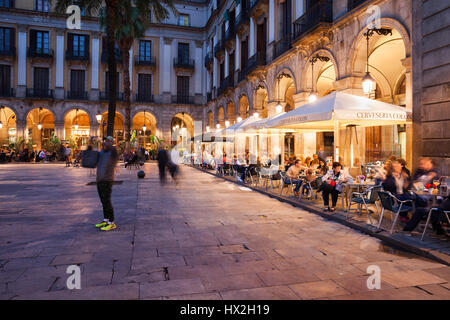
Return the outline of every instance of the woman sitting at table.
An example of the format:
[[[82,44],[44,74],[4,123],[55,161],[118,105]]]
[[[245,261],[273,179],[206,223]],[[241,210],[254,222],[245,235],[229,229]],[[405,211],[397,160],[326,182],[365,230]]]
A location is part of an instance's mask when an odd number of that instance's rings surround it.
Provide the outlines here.
[[[326,175],[328,171],[328,168],[324,160],[323,159],[319,159],[319,165],[316,170],[316,172],[320,175]]]
[[[303,181],[298,178],[300,172],[306,169],[302,164],[300,160],[296,160],[294,164],[295,165],[290,166],[286,173],[287,178],[289,178],[291,183],[296,185],[295,189],[294,190],[294,194],[295,196],[299,196],[299,191]]]
[[[323,210],[326,211],[334,212],[336,207],[337,202],[339,193],[343,191],[344,184],[348,182],[353,182],[353,178],[348,174],[342,170],[342,165],[338,162],[334,162],[332,168],[334,168],[321,178],[324,183],[321,186],[322,193],[324,204]],[[330,194],[332,198],[332,206],[330,209],[329,202],[329,198]]]

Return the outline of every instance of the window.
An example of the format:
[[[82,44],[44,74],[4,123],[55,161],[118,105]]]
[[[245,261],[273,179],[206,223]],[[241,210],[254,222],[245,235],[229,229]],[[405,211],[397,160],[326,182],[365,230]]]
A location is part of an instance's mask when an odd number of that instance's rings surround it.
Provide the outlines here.
[[[4,7],[9,8],[13,7],[13,0],[0,0],[0,7]]]
[[[49,84],[49,69],[47,68],[34,68],[34,92],[35,96],[45,96],[48,94]]]
[[[142,61],[149,61],[151,60],[152,50],[152,45],[151,41],[140,41],[139,52],[139,60]]]
[[[138,79],[138,100],[147,102],[151,100],[152,88],[152,75],[150,74],[139,74]]]
[[[189,44],[187,43],[178,43],[178,55],[179,63],[188,64],[189,62]]]
[[[180,14],[178,18],[178,25],[183,26],[189,26],[190,24],[189,19],[189,15],[185,14]]]
[[[11,91],[11,66],[7,65],[0,65],[0,96],[9,96],[9,95]]]
[[[189,99],[189,77],[187,76],[178,76],[177,79],[177,91],[178,103],[187,103]]]
[[[31,47],[36,53],[43,54],[48,54],[50,53],[49,46],[49,32],[45,31],[43,31],[31,30],[31,40],[30,38],[31,43]]]
[[[85,89],[85,71],[83,70],[71,70],[71,76],[70,80],[71,80],[70,86],[71,92],[71,96],[74,98],[83,98],[84,93]]]
[[[13,46],[13,42],[15,37],[14,34],[14,29],[6,28],[0,28],[0,52],[6,52],[10,51]]]
[[[68,37],[68,48],[70,53],[75,57],[83,57],[87,56],[88,53],[89,37],[86,35],[69,34]]]
[[[50,7],[49,0],[35,0],[35,10],[38,11],[45,12],[49,12]]]

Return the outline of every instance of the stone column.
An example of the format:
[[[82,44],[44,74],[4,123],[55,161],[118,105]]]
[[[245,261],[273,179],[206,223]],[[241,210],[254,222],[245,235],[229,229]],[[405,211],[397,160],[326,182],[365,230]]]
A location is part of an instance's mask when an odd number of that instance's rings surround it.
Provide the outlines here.
[[[250,26],[249,45],[249,58],[251,58],[256,52],[256,25],[255,21],[253,17],[251,17],[250,20]]]
[[[173,71],[172,64],[172,56],[171,51],[173,39],[171,38],[164,38],[163,52],[161,56],[163,58],[161,62],[160,74],[162,75],[162,83],[160,84],[162,87],[163,103],[171,103],[171,85],[172,69]]]
[[[295,20],[302,16],[304,12],[304,0],[295,0]]]
[[[25,138],[26,134],[26,120],[17,120],[16,123],[16,139],[21,138],[19,137]]]
[[[65,55],[64,51],[65,45],[64,41],[65,39],[65,29],[57,29],[56,44],[56,71],[55,92],[54,90],[55,99],[64,99],[65,96],[64,91],[64,64],[65,58],[64,60]]]
[[[16,91],[16,96],[21,98],[26,96],[27,80],[27,25],[18,25],[18,59],[17,63],[18,67],[18,83]]]
[[[64,120],[60,121],[55,121],[54,125],[55,131],[55,135],[61,140],[62,140],[66,139],[65,134]]]
[[[89,100],[98,100],[99,94],[99,67],[100,59],[99,61],[100,53],[100,42],[99,40],[100,34],[95,32],[92,36],[92,40],[91,65],[91,88],[89,92]]]
[[[229,73],[229,54],[227,49],[225,49],[224,66],[224,78],[228,77]]]
[[[204,67],[202,67],[202,51],[203,53],[202,46],[202,42],[200,41],[195,41],[195,66],[194,81],[195,89],[196,103],[202,103],[203,98],[202,93],[203,88],[204,88],[202,80],[202,72],[204,69]]]
[[[130,85],[130,91],[131,97],[133,94],[133,81],[134,77],[133,72],[133,49],[132,47],[129,51],[129,67]],[[124,90],[125,92],[125,87]]]
[[[241,51],[241,43],[238,35],[236,33],[236,40],[235,57],[235,71],[240,70],[240,66],[241,58],[240,59]]]
[[[405,100],[406,108],[407,109],[412,112],[413,93],[412,74],[412,57],[408,57],[404,59],[403,58],[402,63],[406,70],[405,76],[406,88]],[[413,150],[413,125],[409,123],[406,127],[406,150]],[[413,152],[406,152],[406,160],[407,164],[410,169],[414,165],[413,160]]]
[[[293,95],[294,104],[294,108],[296,108],[300,107],[305,104],[308,103],[309,92],[300,92]]]
[[[275,0],[269,0],[269,15],[268,24],[269,28],[268,43],[270,44],[275,41]]]
[[[334,89],[337,91],[355,95],[364,96],[364,94],[362,86],[362,78],[360,77],[351,76],[338,80],[337,79],[334,83]]]

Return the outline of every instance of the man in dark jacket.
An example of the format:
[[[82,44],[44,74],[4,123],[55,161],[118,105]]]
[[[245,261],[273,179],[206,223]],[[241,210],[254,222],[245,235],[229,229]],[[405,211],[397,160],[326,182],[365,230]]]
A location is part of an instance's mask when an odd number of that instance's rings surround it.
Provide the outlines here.
[[[114,222],[114,210],[111,202],[112,186],[114,182],[114,174],[118,159],[118,153],[115,147],[113,146],[114,142],[114,137],[108,136],[104,142],[102,151],[99,154],[97,166],[97,187],[99,196],[103,206],[104,220],[95,226],[103,231],[110,231],[116,229],[116,225]]]
[[[167,164],[168,166],[169,159],[167,149],[166,151],[163,144],[160,144],[158,151],[157,157],[158,163],[159,173],[160,179],[160,183],[163,184],[165,183],[166,175],[165,171]]]

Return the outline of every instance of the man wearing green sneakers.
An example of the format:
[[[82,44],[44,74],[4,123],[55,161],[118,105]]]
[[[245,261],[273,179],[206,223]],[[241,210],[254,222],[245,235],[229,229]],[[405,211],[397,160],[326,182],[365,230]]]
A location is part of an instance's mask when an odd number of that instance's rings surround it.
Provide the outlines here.
[[[112,187],[114,180],[114,173],[118,158],[118,153],[114,145],[114,137],[108,136],[104,142],[102,151],[99,153],[97,167],[97,187],[99,196],[103,206],[104,220],[95,226],[103,231],[110,231],[116,229],[116,225],[114,222],[114,210],[111,201]]]

